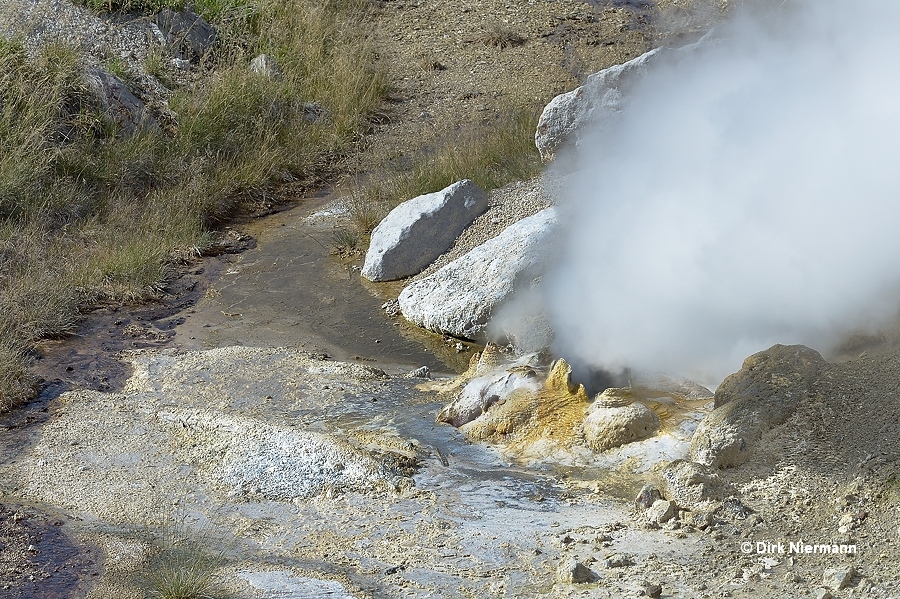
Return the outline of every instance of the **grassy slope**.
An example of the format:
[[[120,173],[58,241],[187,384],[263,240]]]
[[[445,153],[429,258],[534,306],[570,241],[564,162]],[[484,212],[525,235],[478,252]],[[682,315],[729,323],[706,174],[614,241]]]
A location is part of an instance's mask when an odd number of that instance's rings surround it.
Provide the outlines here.
[[[15,43],[0,41],[0,407],[7,408],[25,399],[34,388],[27,376],[26,353],[31,341],[72,330],[80,308],[102,297],[122,301],[149,296],[165,277],[167,263],[203,249],[211,226],[233,213],[258,188],[271,182],[308,176],[322,170],[363,132],[366,116],[380,103],[385,85],[365,36],[359,5],[293,0],[238,0],[241,5],[214,3],[224,41],[218,52],[216,69],[194,86],[177,90],[170,103],[180,120],[174,135],[155,129],[127,138],[120,137],[95,106],[81,78],[84,57],[63,46],[47,47],[38,57],[30,57]],[[272,80],[249,71],[249,60],[261,51],[275,56],[283,76]],[[310,101],[323,107],[329,117],[312,123],[305,106]]]
[[[47,47],[40,56],[29,58],[19,45],[0,41],[0,412],[25,400],[35,389],[27,370],[27,352],[33,340],[73,330],[80,309],[99,300],[138,300],[155,294],[173,263],[202,252],[212,228],[241,208],[261,187],[329,171],[336,158],[351,151],[385,94],[386,82],[366,33],[370,20],[364,0],[197,0],[194,8],[217,26],[221,42],[207,62],[216,66],[196,84],[176,90],[169,104],[178,116],[177,128],[167,132],[154,129],[123,139],[93,104],[80,76],[84,58],[62,46]],[[457,180],[470,177],[487,190],[536,173],[541,167],[533,142],[536,111],[512,107],[477,130],[454,138],[404,171],[381,173],[351,195],[352,229],[336,237],[336,245],[356,246],[393,205],[418,194],[437,190]],[[183,0],[80,0],[94,10],[157,10],[161,7],[183,8]],[[250,71],[249,60],[262,52],[275,57],[282,77],[267,78]],[[327,118],[312,120],[307,109],[311,101],[324,108]],[[157,57],[154,75],[166,81],[164,57]],[[106,66],[127,80],[129,72],[119,61]]]

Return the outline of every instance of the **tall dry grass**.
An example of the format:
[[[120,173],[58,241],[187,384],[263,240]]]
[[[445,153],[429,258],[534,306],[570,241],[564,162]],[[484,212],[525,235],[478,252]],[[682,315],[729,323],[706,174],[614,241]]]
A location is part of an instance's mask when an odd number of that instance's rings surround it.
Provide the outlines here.
[[[220,43],[205,63],[213,67],[194,84],[175,90],[169,104],[179,116],[174,133],[152,128],[124,138],[105,117],[83,82],[84,56],[62,45],[52,45],[31,57],[16,43],[0,40],[0,411],[24,401],[35,389],[27,374],[27,350],[36,339],[66,333],[76,326],[80,310],[101,298],[130,301],[156,294],[174,261],[201,252],[210,240],[212,227],[236,212],[261,187],[324,173],[366,129],[366,118],[380,102],[386,85],[367,37],[361,3],[306,0],[200,0],[194,5],[219,27]],[[94,9],[158,9],[161,5],[180,7],[183,3],[164,0],[117,2],[86,0]],[[272,79],[250,71],[249,61],[261,51],[275,57],[282,75]]]
[[[527,179],[539,173],[542,168],[539,154],[534,144],[534,133],[539,115],[537,107],[507,106],[489,120],[472,125],[455,135],[444,134],[437,137],[443,140],[441,144],[429,150],[422,151],[409,167],[404,169],[388,168],[367,182],[349,190],[347,206],[352,227],[361,234],[368,234],[391,209],[400,203],[421,194],[434,192],[462,179],[471,179],[486,191],[498,188],[514,181]]]

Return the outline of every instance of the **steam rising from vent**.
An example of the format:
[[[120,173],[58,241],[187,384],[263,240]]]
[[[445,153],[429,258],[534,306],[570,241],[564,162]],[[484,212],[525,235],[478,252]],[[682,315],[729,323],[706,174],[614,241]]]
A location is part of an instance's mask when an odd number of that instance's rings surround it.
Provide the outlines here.
[[[900,3],[886,0],[803,0],[776,4],[763,14],[743,13],[717,31],[716,41],[660,61],[641,79],[622,113],[558,159],[564,169],[574,169],[560,201],[566,226],[561,261],[545,279],[544,289],[558,354],[587,366],[657,370],[716,380],[738,368],[743,358],[774,343],[803,343],[823,350],[842,332],[875,325],[896,314],[900,299],[900,34]]]

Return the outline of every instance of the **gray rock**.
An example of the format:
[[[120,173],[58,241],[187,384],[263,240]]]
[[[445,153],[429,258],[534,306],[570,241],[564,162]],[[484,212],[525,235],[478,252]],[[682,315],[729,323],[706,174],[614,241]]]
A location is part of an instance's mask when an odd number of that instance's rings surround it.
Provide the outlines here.
[[[808,396],[809,389],[827,363],[818,352],[801,345],[788,346],[777,345],[746,359],[740,371],[727,377],[715,392],[715,408],[701,423],[692,438],[690,453],[692,460],[716,468],[727,468],[739,465],[748,460],[752,449],[765,431],[786,421],[795,411],[800,402]]]
[[[615,568],[631,566],[635,563],[632,558],[626,555],[622,554],[613,554],[605,560],[605,564],[607,568]]]
[[[827,568],[823,574],[822,586],[832,590],[840,590],[847,587],[856,573],[855,567],[851,565],[832,568]]]
[[[270,79],[276,79],[280,77],[281,73],[274,58],[266,54],[261,54],[252,59],[249,66],[251,71]]]
[[[654,599],[660,597],[662,593],[662,589],[661,585],[655,584],[645,584],[642,590],[644,596],[650,597]]]
[[[399,303],[396,299],[392,299],[383,303],[381,307],[384,312],[389,316],[393,317],[398,316],[401,314]]]
[[[164,35],[168,45],[182,57],[196,63],[211,50],[217,39],[217,34],[215,29],[199,15],[189,10],[185,10],[178,12],[166,8],[160,11],[155,18],[155,23]]]
[[[371,281],[384,281],[400,279],[419,273],[450,247],[466,226],[488,208],[488,195],[470,180],[462,180],[438,192],[422,195],[407,201],[394,208],[374,229],[361,274]]]
[[[422,378],[427,379],[431,378],[430,370],[427,366],[423,366],[419,368],[409,372],[404,376],[407,378]]]
[[[658,524],[662,524],[672,519],[675,515],[677,507],[674,501],[660,500],[656,500],[646,513],[646,517],[649,523],[650,522]]]
[[[535,143],[544,161],[551,160],[559,147],[568,141],[577,140],[580,132],[590,125],[607,120],[620,111],[629,85],[633,83],[664,50],[657,48],[625,63],[611,67],[590,75],[583,85],[569,92],[557,96],[544,108],[538,123],[535,136]]]
[[[814,591],[813,596],[816,599],[834,599],[834,597],[830,591],[824,588],[819,588]]]
[[[118,130],[126,135],[130,135],[143,128],[156,126],[156,122],[146,109],[145,103],[134,95],[126,84],[116,76],[100,68],[92,67],[85,71],[84,80],[87,87],[108,118],[117,126]]]
[[[547,208],[506,228],[501,234],[446,265],[431,275],[407,286],[398,298],[403,316],[420,327],[462,338],[486,340],[486,325],[497,308],[516,291],[530,288],[535,279],[540,277],[552,246],[551,237],[557,218],[554,208]]]
[[[651,485],[645,485],[639,492],[635,500],[635,506],[640,509],[647,509],[652,506],[656,500],[662,499],[659,489]]]
[[[664,484],[664,492],[666,496],[676,500],[679,504],[692,507],[701,506],[712,501],[718,501],[731,492],[730,487],[720,478],[716,472],[705,465],[684,460],[673,460],[661,471],[660,476]]]
[[[638,402],[618,407],[605,407],[594,405],[583,424],[583,430],[586,444],[595,451],[605,451],[631,442],[645,439],[654,435],[660,429],[660,419],[656,413],[641,403]]]
[[[593,582],[597,579],[597,575],[585,565],[579,562],[574,558],[570,558],[563,561],[558,568],[556,574],[556,579],[559,583],[568,584],[580,584]]]

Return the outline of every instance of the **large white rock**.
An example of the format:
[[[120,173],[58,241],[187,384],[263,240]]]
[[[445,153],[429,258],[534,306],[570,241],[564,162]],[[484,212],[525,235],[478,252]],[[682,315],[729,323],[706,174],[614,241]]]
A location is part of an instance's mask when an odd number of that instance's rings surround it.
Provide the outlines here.
[[[438,192],[422,195],[407,201],[394,208],[374,229],[361,274],[371,281],[385,281],[403,278],[419,273],[452,246],[459,235],[475,218],[488,208],[488,195],[471,180],[462,180]]]
[[[551,245],[551,237],[558,217],[554,208],[547,208],[508,227],[497,236],[443,267],[431,275],[407,286],[398,297],[401,312],[405,318],[421,327],[459,337],[484,340],[486,326],[496,308],[512,295],[517,286],[523,288],[529,286],[532,280],[540,276]]]
[[[583,85],[569,92],[556,96],[544,109],[538,123],[535,136],[535,142],[544,161],[551,160],[559,147],[571,138],[577,139],[580,133],[589,125],[607,120],[621,109],[627,85],[641,74],[661,52],[662,48],[657,48],[625,63],[611,67],[590,75]]]

